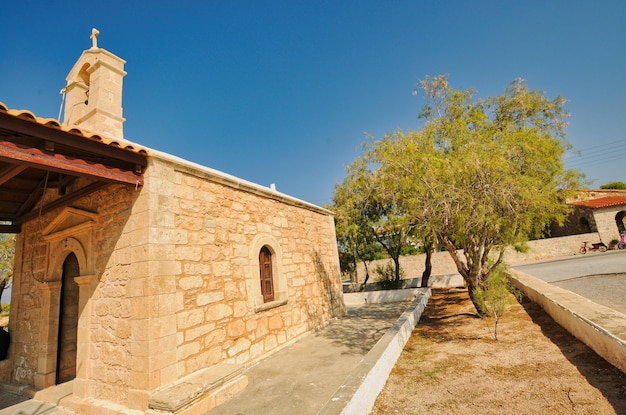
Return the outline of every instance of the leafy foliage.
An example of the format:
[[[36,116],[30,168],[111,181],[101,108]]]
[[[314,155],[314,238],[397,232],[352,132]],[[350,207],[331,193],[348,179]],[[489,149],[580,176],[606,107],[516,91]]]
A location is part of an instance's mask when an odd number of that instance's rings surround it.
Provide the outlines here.
[[[397,281],[396,276],[396,269],[393,263],[388,262],[381,265],[377,265],[374,270],[374,273],[378,276],[377,281],[383,282],[384,281]],[[400,280],[404,276],[404,272],[402,268],[400,268]]]
[[[395,206],[401,206],[406,221],[426,235],[432,233],[446,248],[466,282],[479,315],[484,313],[474,297],[474,292],[502,263],[505,247],[522,246],[529,238],[539,235],[551,221],[562,222],[569,210],[563,201],[567,190],[578,187],[580,175],[577,171],[566,171],[562,157],[569,145],[565,137],[566,113],[563,107],[565,101],[560,96],[552,101],[539,92],[531,91],[522,80],[515,80],[506,89],[503,95],[475,100],[473,91],[458,91],[448,86],[447,76],[427,77],[419,86],[428,101],[419,115],[425,123],[419,131],[394,131],[372,144],[364,155],[363,165],[376,167],[373,173],[379,185],[377,197],[392,200]]]
[[[619,181],[614,181],[600,186],[601,189],[609,189],[626,190],[626,183]]]
[[[0,298],[4,290],[9,285],[13,275],[13,263],[15,252],[15,241],[16,239],[14,234],[0,234]]]
[[[336,213],[336,231],[341,251],[347,252],[353,258],[355,268],[357,259],[362,260],[366,267],[366,282],[369,277],[367,269],[367,261],[374,259],[382,249],[393,261],[395,265],[395,280],[399,280],[401,276],[400,271],[399,258],[402,253],[410,244],[413,227],[401,201],[384,192],[384,183],[364,158],[358,158],[347,168],[347,175],[343,182],[336,186],[333,198],[333,204],[328,207]]]

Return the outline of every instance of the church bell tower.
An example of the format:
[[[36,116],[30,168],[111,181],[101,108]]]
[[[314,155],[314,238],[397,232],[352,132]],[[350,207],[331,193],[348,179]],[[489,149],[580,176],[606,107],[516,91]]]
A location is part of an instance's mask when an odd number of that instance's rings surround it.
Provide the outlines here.
[[[92,29],[91,39],[93,47],[84,51],[69,73],[66,79],[67,83],[64,92],[66,93],[63,124],[76,126],[106,136],[117,138],[123,138],[123,124],[125,120],[122,115],[122,91],[123,77],[127,74],[124,70],[125,61],[104,49],[98,47],[97,40],[99,33],[98,29]]]

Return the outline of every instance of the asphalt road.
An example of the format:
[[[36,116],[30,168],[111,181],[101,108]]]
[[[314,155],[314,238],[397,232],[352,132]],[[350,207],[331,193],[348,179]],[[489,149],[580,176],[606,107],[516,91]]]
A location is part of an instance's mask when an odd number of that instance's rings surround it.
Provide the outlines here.
[[[569,257],[514,266],[513,268],[580,295],[599,304],[604,305],[622,313],[626,314],[626,250],[602,252],[591,252],[584,255],[577,255]]]

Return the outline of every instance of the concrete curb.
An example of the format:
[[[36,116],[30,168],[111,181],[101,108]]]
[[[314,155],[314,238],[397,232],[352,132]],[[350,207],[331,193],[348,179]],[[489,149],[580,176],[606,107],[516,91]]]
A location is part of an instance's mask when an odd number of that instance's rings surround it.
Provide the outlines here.
[[[318,415],[362,415],[370,412],[378,395],[384,386],[391,371],[394,366],[419,319],[431,294],[430,289],[426,288],[417,297],[395,323],[366,355],[358,366],[349,374],[340,388],[318,413]]]
[[[541,306],[556,322],[577,338],[583,342],[610,363],[626,373],[626,315],[601,305],[595,303],[579,295],[550,284],[527,274],[515,270],[511,270],[512,283],[534,302]]]

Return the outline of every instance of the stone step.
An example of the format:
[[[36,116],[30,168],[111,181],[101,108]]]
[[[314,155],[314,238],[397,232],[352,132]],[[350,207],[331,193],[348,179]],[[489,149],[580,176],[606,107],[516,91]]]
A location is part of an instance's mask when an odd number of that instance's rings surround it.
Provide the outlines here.
[[[179,415],[188,414],[209,410],[218,405],[245,388],[247,384],[247,377],[243,375],[244,365],[224,363],[199,370],[162,388],[155,391],[149,398],[149,408],[157,413],[166,413]]]

